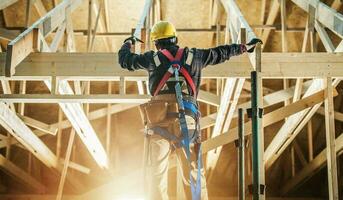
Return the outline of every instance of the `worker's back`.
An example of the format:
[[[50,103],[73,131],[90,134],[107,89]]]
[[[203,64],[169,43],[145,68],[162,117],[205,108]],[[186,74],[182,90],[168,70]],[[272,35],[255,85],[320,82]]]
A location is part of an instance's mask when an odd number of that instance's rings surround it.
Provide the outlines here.
[[[160,51],[164,49],[170,52],[172,56],[175,56],[177,52],[180,47],[176,45],[171,45],[157,51],[149,51],[143,54],[135,54],[130,51],[131,45],[130,43],[124,43],[122,47],[119,52],[119,61],[122,67],[131,71],[135,70],[144,69],[148,71],[149,75],[149,85],[150,93],[153,95],[159,83],[163,76],[168,70],[170,63],[169,59]],[[184,48],[183,54],[180,61],[192,78],[195,85],[197,91],[199,90],[201,75],[201,70],[208,65],[213,65],[224,62],[232,56],[238,55],[244,52],[242,46],[243,45],[234,44],[230,45],[224,45],[213,48],[206,49],[188,48]]]

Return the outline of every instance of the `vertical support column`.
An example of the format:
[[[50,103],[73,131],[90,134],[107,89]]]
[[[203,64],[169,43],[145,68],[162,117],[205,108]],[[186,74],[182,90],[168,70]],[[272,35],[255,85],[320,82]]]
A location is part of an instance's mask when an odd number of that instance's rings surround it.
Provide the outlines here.
[[[308,160],[309,162],[313,160],[313,139],[312,124],[312,120],[309,120],[307,127],[307,131],[308,145]]]
[[[92,32],[92,10],[93,0],[88,0],[89,5],[88,6],[88,24],[87,39],[87,51],[90,47],[90,44]]]
[[[111,106],[112,104],[108,103],[110,104],[107,104],[106,124],[106,152],[109,158],[110,161],[111,157]],[[112,92],[112,82],[110,81],[108,81],[108,94],[110,95]]]
[[[67,172],[70,160],[71,153],[73,145],[75,134],[75,130],[72,128],[69,139],[68,144],[67,150],[66,153],[64,166],[62,172],[61,178],[59,183],[58,190],[56,198],[56,200],[61,200],[62,198],[64,185],[67,174]]]
[[[325,115],[326,137],[326,144],[327,148],[326,152],[327,158],[328,181],[329,193],[329,199],[332,200],[337,200],[339,199],[338,194],[338,189],[337,166],[336,160],[335,139],[335,126],[333,97],[333,92],[332,79],[331,77],[327,77],[324,81],[325,91],[326,96],[325,103]]]
[[[255,61],[256,71],[251,71],[251,109],[248,113],[252,120],[252,156],[253,178],[253,200],[265,200],[265,186],[264,184],[265,180],[264,173],[265,173],[263,156],[264,152],[264,138],[262,122],[262,117],[263,113],[262,106],[263,108],[262,102],[263,104],[262,97],[262,78],[260,74],[261,70],[261,45],[257,43],[255,53]]]
[[[245,161],[244,163],[245,157],[244,153],[245,149],[244,130],[244,117],[243,110],[244,109],[240,108],[238,110],[238,140],[235,141],[236,146],[238,149],[238,166],[239,170],[238,183],[238,192],[239,200],[244,200],[245,198]]]

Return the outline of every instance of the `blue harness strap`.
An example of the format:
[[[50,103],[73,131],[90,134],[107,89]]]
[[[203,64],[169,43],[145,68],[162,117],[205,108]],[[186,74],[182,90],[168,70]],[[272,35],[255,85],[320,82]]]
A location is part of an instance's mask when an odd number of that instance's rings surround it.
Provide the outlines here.
[[[182,90],[179,81],[179,71],[177,71],[181,68],[174,68],[174,71],[176,82],[175,88],[176,94],[177,103],[179,108],[179,121],[181,129],[181,132],[183,137],[181,143],[186,153],[187,158],[190,170],[190,174],[189,174],[192,196],[192,200],[200,200],[201,198],[201,175],[202,163],[201,144],[198,145],[200,145],[197,157],[197,169],[198,167],[197,177],[195,181],[193,178],[191,172],[192,166],[191,166],[190,143],[189,135],[185,116],[185,109],[186,105],[190,107],[191,111],[195,109],[188,103],[184,103],[183,99]]]
[[[182,66],[181,59],[183,53],[183,49],[179,49],[175,58],[171,55],[169,51],[165,50],[160,51],[170,60],[169,66],[170,66],[157,87],[153,95],[156,96],[170,77],[174,74],[176,82],[175,87],[176,98],[179,112],[178,115],[182,138],[173,137],[168,131],[162,128],[158,127],[151,128],[153,131],[155,128],[155,132],[159,134],[167,139],[169,138],[173,141],[178,140],[179,146],[181,146],[185,151],[190,171],[189,174],[191,191],[192,195],[192,200],[201,200],[201,179],[202,161],[201,144],[197,140],[197,133],[191,139],[189,136],[189,130],[187,126],[186,117],[186,111],[191,113],[193,118],[195,118],[197,127],[194,131],[199,131],[198,124],[199,113],[198,109],[194,103],[186,100],[183,98],[182,89],[180,83],[180,79],[179,74],[180,72],[187,81],[187,83],[191,88],[192,96],[197,97],[196,88],[194,83],[190,75],[184,67]],[[197,177],[193,179],[191,171],[192,171],[190,145],[192,142],[199,148],[193,148],[195,149],[197,164]]]

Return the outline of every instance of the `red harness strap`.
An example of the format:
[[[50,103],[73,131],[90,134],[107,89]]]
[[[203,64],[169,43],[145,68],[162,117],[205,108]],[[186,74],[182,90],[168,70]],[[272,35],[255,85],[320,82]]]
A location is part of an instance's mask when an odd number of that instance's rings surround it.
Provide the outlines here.
[[[188,72],[183,66],[178,66],[180,65],[178,64],[172,64],[173,69],[174,68],[178,68],[179,67],[179,71],[184,77],[191,88],[194,95],[195,97],[196,95],[196,88],[194,83],[193,80]],[[169,51],[165,49],[161,50],[161,53],[165,56],[167,57],[170,62],[180,62],[183,54],[183,49],[181,48],[179,48],[175,57],[173,57]],[[169,68],[167,72],[165,73],[157,87],[154,93],[154,96],[156,96],[168,80],[173,74],[174,72],[172,68]]]

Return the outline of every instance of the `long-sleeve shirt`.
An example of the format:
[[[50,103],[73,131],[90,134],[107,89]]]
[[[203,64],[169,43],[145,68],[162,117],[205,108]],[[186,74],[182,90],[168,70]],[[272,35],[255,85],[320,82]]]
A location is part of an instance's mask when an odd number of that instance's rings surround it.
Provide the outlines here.
[[[138,54],[132,53],[130,49],[132,44],[128,43],[124,43],[119,51],[119,62],[122,68],[127,69],[131,71],[143,69],[148,71],[149,77],[149,89],[151,94],[153,94],[157,87],[160,81],[169,68],[168,64],[170,63],[168,59],[160,52],[149,51],[142,54]],[[199,88],[201,79],[201,70],[209,65],[214,65],[225,62],[225,61],[230,59],[230,57],[242,54],[244,51],[244,46],[239,44],[233,44],[229,45],[225,45],[219,46],[212,48],[206,49],[188,48],[184,48],[184,52],[180,63],[185,63],[188,56],[190,50],[193,54],[193,58],[190,65],[186,68],[188,72],[192,78],[195,85],[198,93]],[[174,57],[180,46],[175,45],[167,48],[167,49]],[[161,63],[162,64],[157,67],[154,60],[154,56],[158,56]]]

